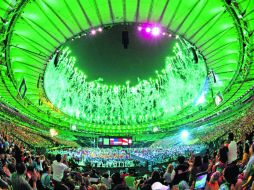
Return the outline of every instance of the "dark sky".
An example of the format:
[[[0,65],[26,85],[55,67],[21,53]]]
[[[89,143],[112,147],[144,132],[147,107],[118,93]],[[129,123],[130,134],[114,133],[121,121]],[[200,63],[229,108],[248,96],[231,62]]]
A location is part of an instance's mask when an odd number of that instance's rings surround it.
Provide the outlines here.
[[[107,29],[100,33],[99,32],[94,36],[89,35],[73,41],[67,44],[72,51],[72,55],[77,58],[76,66],[80,69],[84,71],[88,78],[88,80],[94,80],[100,77],[103,78],[105,83],[110,84],[124,84],[127,80],[131,81],[131,85],[136,84],[138,76],[141,79],[148,79],[155,76],[155,70],[160,70],[164,67],[166,55],[167,56],[172,54],[172,47],[175,43],[175,40],[164,36],[147,39],[141,36],[140,35],[137,30],[137,26],[127,26],[127,28],[129,35],[129,44],[128,49],[124,49],[122,43],[122,32],[126,27],[122,25],[116,25],[109,29]]]

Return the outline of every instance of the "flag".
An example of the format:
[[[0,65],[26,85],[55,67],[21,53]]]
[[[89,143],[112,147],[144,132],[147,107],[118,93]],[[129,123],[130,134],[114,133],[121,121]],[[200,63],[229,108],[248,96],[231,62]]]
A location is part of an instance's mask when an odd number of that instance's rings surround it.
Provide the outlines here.
[[[129,139],[125,138],[123,138],[122,141],[122,145],[129,145],[129,141],[128,143]]]
[[[110,138],[110,145],[122,145],[122,139],[120,138]]]

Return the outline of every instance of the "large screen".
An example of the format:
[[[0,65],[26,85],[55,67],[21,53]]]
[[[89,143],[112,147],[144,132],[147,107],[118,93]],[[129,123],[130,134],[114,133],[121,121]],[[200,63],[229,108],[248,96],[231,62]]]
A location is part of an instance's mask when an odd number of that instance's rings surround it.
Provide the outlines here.
[[[132,138],[130,137],[99,137],[98,141],[98,145],[99,147],[110,146],[123,146],[130,147],[132,144]]]

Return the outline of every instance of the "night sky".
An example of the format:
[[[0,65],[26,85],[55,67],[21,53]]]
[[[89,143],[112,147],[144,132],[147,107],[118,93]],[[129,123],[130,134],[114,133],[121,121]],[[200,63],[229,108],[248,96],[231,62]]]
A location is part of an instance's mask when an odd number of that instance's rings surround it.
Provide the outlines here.
[[[89,81],[97,79],[100,77],[104,79],[104,83],[109,84],[124,84],[128,80],[130,81],[132,86],[137,83],[137,76],[141,79],[149,79],[149,77],[155,77],[155,70],[161,70],[164,66],[166,56],[172,55],[172,48],[175,43],[174,39],[165,36],[155,37],[148,39],[141,36],[137,29],[137,26],[130,26],[117,25],[98,33],[94,36],[90,35],[84,36],[81,38],[68,43],[67,46],[69,46],[72,51],[72,55],[77,58],[76,66],[83,71],[87,76]],[[122,43],[122,33],[126,28],[129,33],[129,44],[128,49],[124,49]]]

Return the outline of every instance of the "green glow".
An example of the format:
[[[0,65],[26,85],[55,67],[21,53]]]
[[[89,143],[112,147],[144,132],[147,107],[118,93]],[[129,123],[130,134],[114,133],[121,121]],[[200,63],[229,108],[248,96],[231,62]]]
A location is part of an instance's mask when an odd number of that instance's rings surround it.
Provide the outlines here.
[[[161,71],[155,71],[157,77],[152,79],[144,80],[138,79],[138,84],[133,86],[127,81],[125,85],[108,85],[103,83],[103,78],[90,82],[86,81],[86,75],[75,67],[76,58],[70,56],[71,51],[67,48],[64,49],[59,57],[57,67],[55,67],[54,62],[57,53],[47,66],[44,78],[44,85],[47,96],[54,105],[65,113],[78,119],[91,123],[111,125],[132,125],[160,120],[166,120],[170,117],[177,114],[183,107],[192,103],[197,97],[203,87],[206,77],[206,71],[205,62],[201,54],[197,51],[199,62],[195,63],[193,59],[193,54],[191,50],[192,46],[187,42],[180,39],[173,49],[174,57],[167,57],[165,61],[165,68]]]
[[[67,40],[92,27],[104,26],[105,24],[131,22],[160,22],[159,24],[176,34],[183,37],[197,47],[206,60],[208,71],[213,70],[219,79],[218,83],[209,86],[209,94],[205,96],[206,102],[199,110],[199,106],[184,104],[178,112],[179,107],[172,107],[168,109],[180,113],[166,120],[158,118],[156,124],[166,130],[172,131],[183,125],[195,122],[227,108],[231,108],[238,100],[245,96],[246,91],[250,90],[254,83],[253,50],[254,35],[250,33],[254,30],[254,0],[244,1],[237,0],[229,6],[222,0],[206,1],[152,0],[140,1],[136,0],[126,1],[115,0],[107,1],[97,1],[93,0],[85,1],[42,0],[30,1],[26,0],[22,1],[5,0],[0,2],[0,16],[8,22],[0,24],[0,49],[1,53],[0,60],[0,101],[9,106],[16,109],[27,117],[39,122],[46,128],[57,127],[69,129],[70,124],[77,123],[77,128],[87,130],[83,135],[98,133],[109,134],[139,134],[148,132],[150,124],[128,125],[119,128],[115,126],[106,125],[88,124],[79,119],[62,113],[55,109],[45,97],[44,89],[40,78],[44,75],[46,62],[58,47],[63,45]],[[18,86],[24,77],[28,90],[24,100],[20,100],[17,95]],[[212,93],[222,92],[224,100],[219,107],[215,106]],[[241,13],[246,13],[239,19],[238,17]],[[108,10],[110,1],[112,10]],[[10,122],[15,119],[10,117]],[[242,44],[246,44],[245,49]],[[41,105],[38,100],[42,100]]]

